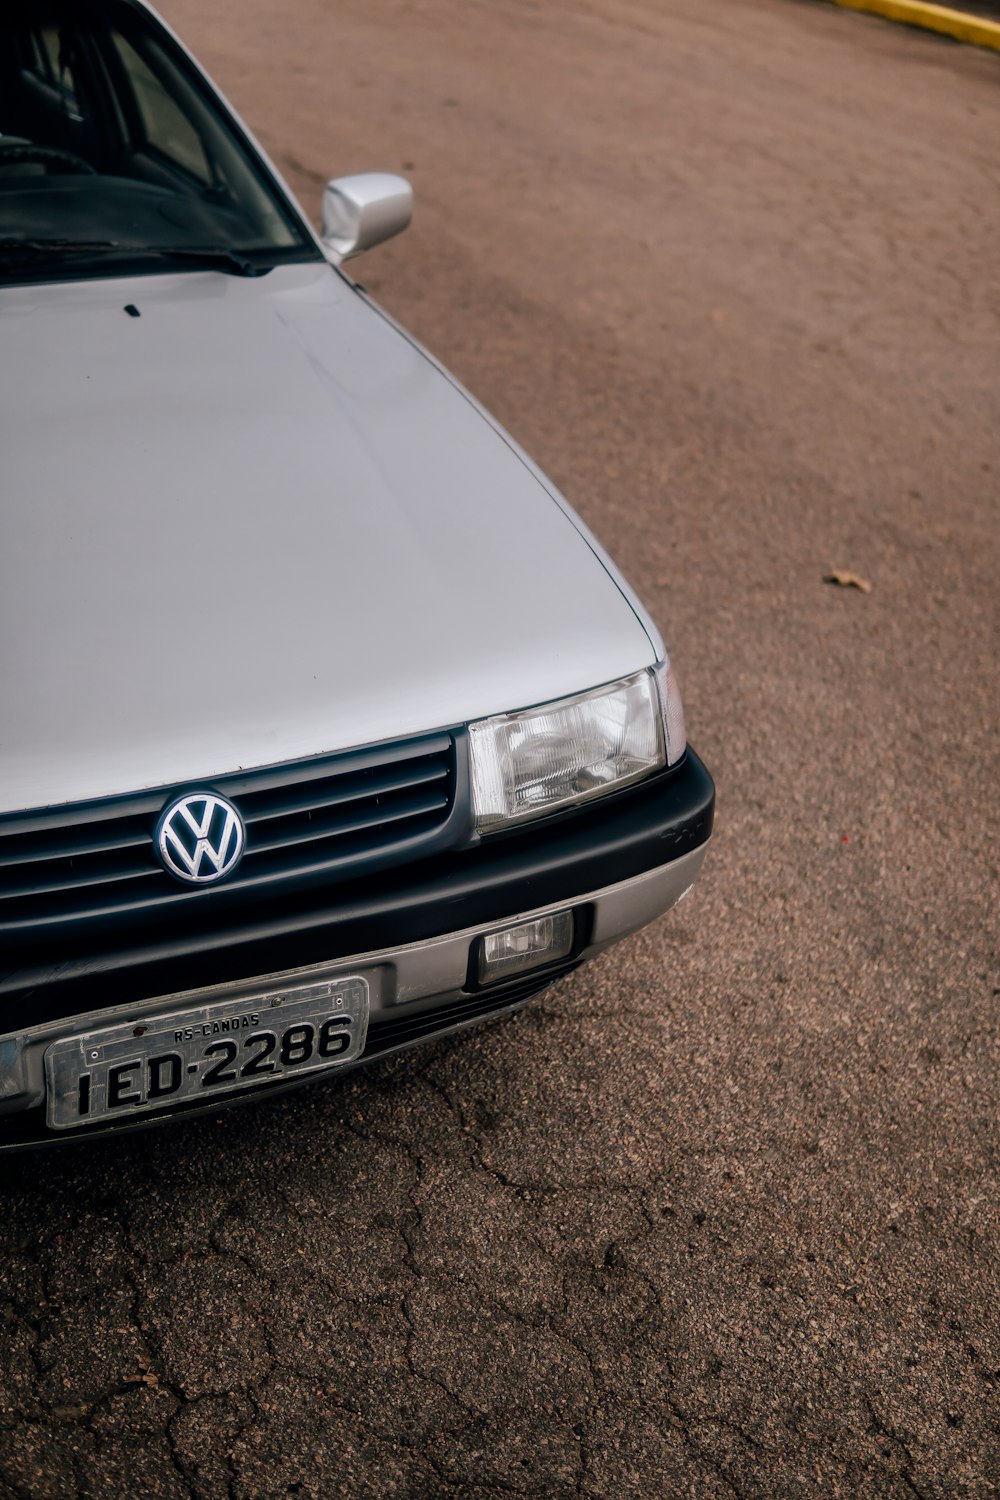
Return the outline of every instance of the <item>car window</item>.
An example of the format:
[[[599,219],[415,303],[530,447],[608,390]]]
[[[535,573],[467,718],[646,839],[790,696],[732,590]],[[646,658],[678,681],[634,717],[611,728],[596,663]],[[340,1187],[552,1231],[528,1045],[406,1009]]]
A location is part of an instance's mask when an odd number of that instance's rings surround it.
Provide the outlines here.
[[[161,79],[157,77],[131,44],[119,33],[112,33],[112,43],[125,68],[142,124],[146,140],[167,158],[207,185],[211,184],[212,176],[205,148],[190,120],[186,117],[176,99],[171,96]]]
[[[58,95],[67,110],[75,111],[77,102],[72,68],[69,61],[60,45],[60,38],[56,27],[50,25],[42,27],[30,34],[30,43],[33,56],[34,71],[38,80]]]
[[[5,0],[0,7],[0,282],[160,271],[169,258],[171,270],[202,269],[208,257],[256,275],[282,260],[321,259],[319,250],[295,211],[219,100],[174,41],[142,7],[129,0]]]

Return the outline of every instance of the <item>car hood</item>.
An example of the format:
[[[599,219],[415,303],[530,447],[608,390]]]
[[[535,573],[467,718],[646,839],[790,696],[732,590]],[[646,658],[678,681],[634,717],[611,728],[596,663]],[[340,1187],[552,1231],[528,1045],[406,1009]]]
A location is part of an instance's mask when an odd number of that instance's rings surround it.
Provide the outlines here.
[[[432,362],[329,267],[300,264],[255,281],[204,273],[9,289],[0,294],[0,812],[183,782],[421,732],[551,699],[625,674],[653,660],[653,646],[611,565],[513,447]]]

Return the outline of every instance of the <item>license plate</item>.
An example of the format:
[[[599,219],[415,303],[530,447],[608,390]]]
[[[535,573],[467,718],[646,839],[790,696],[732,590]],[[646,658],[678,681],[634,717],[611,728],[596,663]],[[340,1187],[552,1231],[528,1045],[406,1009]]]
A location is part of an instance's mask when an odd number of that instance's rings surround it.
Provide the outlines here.
[[[47,1120],[52,1129],[69,1129],[111,1119],[117,1120],[180,1103],[226,1095],[274,1081],[337,1068],[357,1058],[364,1049],[369,1015],[369,987],[365,978],[354,976],[236,1000],[216,1001],[203,1006],[122,1023],[56,1041],[46,1050]]]

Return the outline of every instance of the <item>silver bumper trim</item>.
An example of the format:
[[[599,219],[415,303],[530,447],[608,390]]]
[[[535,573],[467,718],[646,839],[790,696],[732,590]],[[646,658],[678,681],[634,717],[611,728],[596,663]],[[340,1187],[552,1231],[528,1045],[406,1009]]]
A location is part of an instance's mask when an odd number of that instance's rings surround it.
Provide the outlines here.
[[[465,995],[471,945],[484,933],[556,911],[590,909],[590,940],[579,956],[586,959],[652,921],[686,895],[696,879],[709,846],[708,842],[679,859],[623,882],[565,901],[526,909],[518,914],[419,942],[347,956],[332,963],[257,976],[248,980],[159,996],[138,1003],[94,1010],[0,1037],[0,1115],[41,1105],[45,1099],[44,1051],[55,1040],[130,1021],[222,1000],[248,1000],[281,984],[298,985],[361,972],[370,986],[371,1020],[400,1014],[400,1006],[413,1015],[453,1002]]]

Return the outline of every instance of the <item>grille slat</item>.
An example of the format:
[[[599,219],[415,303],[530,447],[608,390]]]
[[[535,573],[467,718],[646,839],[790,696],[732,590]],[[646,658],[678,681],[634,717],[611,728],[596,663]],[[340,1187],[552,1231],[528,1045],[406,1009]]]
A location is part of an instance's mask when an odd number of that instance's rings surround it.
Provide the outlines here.
[[[60,847],[50,847],[28,837],[23,839],[24,852],[0,853],[0,882],[3,870],[55,859],[64,860],[132,848],[149,847],[149,834],[141,828],[135,832],[125,831],[104,836],[82,837],[71,843],[64,839],[59,841]]]
[[[376,826],[386,826],[404,819],[412,819],[447,808],[447,798],[442,794],[432,794],[421,797],[413,797],[390,806],[374,806],[366,813],[358,812],[350,819],[338,819],[333,825],[327,820],[312,819],[307,829],[296,824],[295,830],[287,834],[278,833],[262,839],[256,836],[248,854],[256,854],[360,832]]]
[[[459,835],[450,832],[456,813],[456,748],[452,735],[437,735],[414,741],[227,776],[117,799],[0,817],[0,937],[36,938],[73,924],[153,918],[193,903],[265,896],[290,889],[295,881],[337,880],[445,846]],[[154,849],[154,832],[161,812],[179,792],[199,789],[217,791],[235,803],[247,825],[246,853],[236,872],[217,886],[192,886],[174,879],[161,868]]]
[[[49,879],[18,881],[15,886],[9,887],[6,881],[0,882],[0,913],[5,900],[52,894],[66,893],[121,881],[127,881],[160,873],[160,866],[150,856],[140,863],[118,864],[111,868],[76,869],[76,861],[65,861],[63,867],[52,874]]]
[[[437,762],[425,766],[422,762],[397,772],[336,789],[324,786],[296,797],[290,797],[285,801],[273,797],[257,799],[253,797],[245,798],[244,816],[248,827],[254,827],[261,822],[287,816],[291,813],[304,813],[385,795],[414,787],[444,780],[448,774],[448,768]]]
[[[64,831],[67,842],[72,841],[74,829],[86,829],[112,822],[117,824],[128,818],[155,818],[164,801],[163,791],[95,802],[71,804],[18,814],[0,816],[0,846],[8,834],[20,835],[50,832],[54,830]]]

